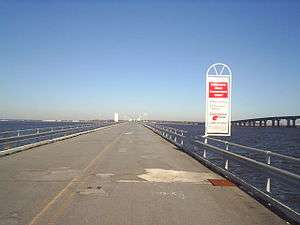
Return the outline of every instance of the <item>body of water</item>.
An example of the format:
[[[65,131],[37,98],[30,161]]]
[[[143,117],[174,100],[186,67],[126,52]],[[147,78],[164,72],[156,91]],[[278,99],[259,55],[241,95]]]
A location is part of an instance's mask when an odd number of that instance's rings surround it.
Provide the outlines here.
[[[41,128],[52,127],[72,126],[87,124],[89,123],[81,122],[62,122],[38,121],[20,121],[13,120],[9,121],[0,121],[0,133],[6,131],[11,131],[29,129]]]

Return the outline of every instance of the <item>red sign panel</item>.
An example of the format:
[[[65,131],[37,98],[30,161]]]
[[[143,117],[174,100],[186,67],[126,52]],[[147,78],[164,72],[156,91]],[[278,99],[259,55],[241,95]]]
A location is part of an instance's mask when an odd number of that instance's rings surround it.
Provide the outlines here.
[[[228,98],[228,83],[226,82],[209,82],[209,98]]]

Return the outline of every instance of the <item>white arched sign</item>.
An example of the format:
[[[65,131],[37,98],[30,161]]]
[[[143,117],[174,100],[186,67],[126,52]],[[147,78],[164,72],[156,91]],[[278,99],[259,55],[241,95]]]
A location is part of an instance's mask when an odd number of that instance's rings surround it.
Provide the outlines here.
[[[205,132],[205,136],[231,136],[231,85],[232,75],[230,67],[228,65],[221,63],[217,63],[212,65],[207,69],[206,76],[206,111]]]

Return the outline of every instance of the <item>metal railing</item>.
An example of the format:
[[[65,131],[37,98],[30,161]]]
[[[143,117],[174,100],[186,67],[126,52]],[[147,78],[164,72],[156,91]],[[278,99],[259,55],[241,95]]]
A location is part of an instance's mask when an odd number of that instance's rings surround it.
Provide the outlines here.
[[[85,131],[96,129],[105,126],[113,124],[114,123],[97,123],[93,124],[82,124],[75,126],[68,126],[50,127],[38,128],[18,130],[13,131],[1,132],[0,135],[0,151],[6,150],[17,147],[23,146],[23,145],[35,143],[39,141],[49,140],[60,137]],[[12,134],[11,136],[5,137],[1,136],[1,134]]]
[[[149,124],[144,124],[144,126],[145,126],[166,139],[173,143],[177,146],[182,148],[184,145],[184,138],[186,137],[185,135],[187,132],[183,130],[178,129],[166,126],[155,124],[147,125]]]
[[[283,159],[295,162],[296,163],[300,163],[300,158],[298,158],[281,154],[268,150],[264,150],[252,147],[250,147],[235,143],[222,140],[214,138],[202,136],[203,140],[204,138],[204,143],[208,144],[208,140],[217,141],[215,142],[223,143],[225,148],[225,150],[229,151],[230,150],[229,147],[231,146],[238,147],[238,148],[252,151],[263,154],[265,156],[266,160],[266,164],[271,165],[271,156],[274,156],[279,159]]]
[[[275,175],[280,176],[283,178],[289,178],[300,182],[300,175],[293,173],[283,169],[281,169],[271,165],[271,156],[273,155],[279,158],[288,159],[300,163],[300,159],[293,157],[280,154],[269,151],[267,151],[238,144],[216,139],[215,138],[203,137],[205,142],[197,141],[193,141],[197,144],[202,145],[206,147],[210,150],[228,156],[225,160],[224,167],[225,170],[229,170],[229,158],[231,158],[253,164],[257,168],[266,171],[266,170]],[[245,156],[240,155],[236,153],[230,152],[229,146],[234,146],[245,149],[265,154],[266,158],[266,162],[264,163],[258,161]],[[225,149],[224,149],[208,144],[208,140],[218,141],[224,144]],[[266,192],[271,193],[271,177],[268,177],[266,183]],[[208,149],[204,148],[202,157],[206,159],[207,157],[207,150]]]
[[[282,214],[293,221],[300,222],[300,214],[271,195],[271,177],[275,178],[276,177],[293,183],[298,186],[300,183],[300,175],[277,167],[271,162],[271,156],[280,159],[288,160],[299,165],[300,161],[300,158],[298,158],[260,149],[213,138],[203,136],[204,141],[193,140],[193,143],[202,147],[203,152],[196,152],[185,149],[185,145],[179,145],[183,151],[190,155],[221,174],[231,179],[243,187],[247,190],[256,194],[256,196],[270,204],[274,205]],[[265,192],[259,188],[249,183],[239,176],[234,173],[230,168],[230,160],[247,163],[247,165],[251,166],[265,174],[266,174]],[[174,128],[172,128],[151,123],[145,126],[177,145],[179,143],[174,143],[170,137],[165,133],[170,133],[174,134]],[[266,158],[263,163],[249,157],[241,155],[241,153],[236,153],[232,151],[231,146],[262,154]],[[223,169],[221,166],[217,165],[210,160],[208,156],[208,151],[211,151],[223,155],[224,164]],[[210,140],[224,144],[224,149],[207,143]],[[182,135],[186,131],[180,131]]]
[[[71,125],[63,126],[47,127],[31,128],[27,129],[23,129],[8,131],[0,132],[0,141],[3,140],[9,139],[10,138],[21,137],[29,135],[33,135],[42,134],[42,133],[58,131],[72,128],[85,127],[90,126],[90,124],[81,124],[79,125]]]

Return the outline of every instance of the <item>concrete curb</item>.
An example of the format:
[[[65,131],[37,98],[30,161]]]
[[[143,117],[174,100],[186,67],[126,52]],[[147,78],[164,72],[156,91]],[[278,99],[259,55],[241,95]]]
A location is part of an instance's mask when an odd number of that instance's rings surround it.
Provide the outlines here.
[[[94,132],[105,129],[113,127],[118,125],[120,124],[113,124],[115,125],[111,125],[98,128],[90,130],[77,133],[61,137],[53,139],[47,140],[42,141],[26,145],[17,147],[10,149],[2,151],[0,151],[0,157],[2,157],[19,152],[31,149],[32,148],[38,147],[40,146],[49,144],[64,140],[68,139],[82,135]]]

